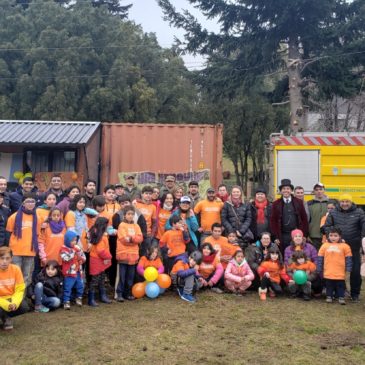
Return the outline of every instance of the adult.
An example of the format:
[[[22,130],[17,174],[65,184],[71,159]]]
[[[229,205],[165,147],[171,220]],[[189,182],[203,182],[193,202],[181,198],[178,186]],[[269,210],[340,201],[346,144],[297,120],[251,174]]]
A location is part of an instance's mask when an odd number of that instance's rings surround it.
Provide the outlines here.
[[[352,253],[352,260],[353,264],[350,276],[350,289],[351,297],[354,302],[358,302],[360,293],[362,280],[360,273],[361,261],[360,252],[362,240],[365,240],[365,215],[363,210],[357,207],[355,203],[353,203],[351,194],[342,194],[340,197],[338,206],[333,210],[329,212],[323,229],[327,233],[331,227],[339,227],[342,232],[342,238],[346,243],[350,245]]]
[[[126,185],[124,189],[124,193],[128,196],[131,201],[132,202],[137,199],[140,199],[141,197],[141,191],[135,184],[135,175],[133,174],[128,174],[125,178]]]
[[[7,181],[5,177],[1,176],[0,177],[0,193],[1,193],[5,194],[3,196],[4,199],[3,204],[8,207],[10,207],[10,195],[8,191],[7,190]]]
[[[308,223],[310,220],[310,214],[308,204],[305,200],[304,198],[305,198],[304,188],[301,186],[296,186],[294,189],[294,196],[302,201],[306,212]]]
[[[237,186],[233,186],[231,192],[230,196],[223,206],[221,213],[221,218],[223,226],[224,226],[226,235],[232,232],[236,232],[239,244],[243,249],[247,246],[249,242],[253,241],[254,238],[249,228],[252,220],[250,207],[243,201],[243,193],[241,187]]]
[[[74,198],[76,195],[80,195],[81,191],[79,187],[76,185],[72,185],[66,189],[65,192],[65,196],[61,202],[57,204],[57,206],[61,211],[61,212],[63,215],[64,218],[69,210],[69,207],[71,202]]]
[[[189,182],[188,187],[188,192],[187,196],[189,196],[191,200],[192,204],[191,202],[192,209],[194,209],[198,202],[202,200],[202,199],[199,193],[199,185],[197,181],[192,180],[192,181]]]
[[[325,187],[322,183],[318,182],[313,187],[314,198],[308,202],[308,206],[310,215],[309,228],[309,236],[312,243],[318,250],[322,243],[322,235],[320,227],[322,218],[327,214],[327,206],[329,202],[329,199],[325,193]]]
[[[176,184],[176,178],[172,175],[168,175],[167,177],[166,175],[164,186],[161,187],[160,192],[160,197],[161,197],[168,192],[172,192]]]
[[[85,182],[84,187],[84,194],[86,202],[86,207],[91,208],[93,208],[93,203],[92,203],[94,196],[95,198],[96,190],[96,181],[92,179],[88,178]]]
[[[223,201],[221,202],[226,202],[228,200],[229,196],[227,188],[228,187],[224,184],[222,184],[218,186],[217,197]]]
[[[43,202],[48,194],[49,193],[53,193],[56,197],[56,204],[60,203],[64,197],[64,191],[62,190],[62,186],[63,184],[61,174],[56,173],[52,175],[49,187],[49,189],[43,194],[42,195],[40,203],[43,204]]]
[[[0,247],[3,246],[7,246],[9,241],[9,235],[6,230],[7,221],[9,216],[10,216],[10,210],[4,203],[5,192],[0,192]]]
[[[111,219],[114,214],[118,211],[120,210],[120,205],[117,201],[116,199],[117,197],[115,191],[115,186],[111,184],[109,184],[104,187],[103,191],[103,195],[105,199],[106,204],[105,205],[105,212],[108,219]]]
[[[280,249],[283,254],[286,247],[290,245],[291,239],[291,232],[295,229],[300,229],[306,238],[308,234],[308,222],[303,203],[300,199],[296,198],[292,195],[294,188],[290,179],[282,179],[279,189],[281,197],[273,202],[272,207],[270,221],[270,228],[275,240],[274,242],[280,245]]]
[[[124,187],[121,183],[117,183],[114,185],[115,187],[116,201],[119,202],[119,198],[123,195],[124,195]]]
[[[201,233],[200,238],[201,245],[205,240],[206,238],[212,234],[212,225],[215,223],[221,223],[221,213],[223,206],[223,202],[215,197],[215,189],[211,187],[207,189],[206,195],[206,199],[201,201],[196,205],[194,209],[194,213],[198,216],[200,222],[200,226],[199,231]]]
[[[172,192],[174,199],[174,203],[177,207],[178,204],[179,206],[180,200],[184,194],[184,190],[183,187],[179,186],[180,185],[175,185],[171,192]]]
[[[36,210],[38,220],[41,225],[48,219],[49,215],[51,209],[56,206],[57,200],[55,193],[51,192],[49,192],[45,195],[43,203],[37,207]]]
[[[32,177],[25,177],[23,180],[22,184],[17,188],[15,192],[10,193],[10,205],[9,207],[12,213],[17,212],[20,207],[21,207],[23,199],[23,195],[26,194],[33,193],[35,197],[36,200],[38,200],[37,189],[34,184],[34,182]]]
[[[250,206],[251,212],[251,222],[250,229],[254,237],[254,241],[258,240],[263,232],[270,232],[270,225],[271,209],[272,205],[267,198],[266,188],[260,187],[255,191],[255,199],[251,202]]]

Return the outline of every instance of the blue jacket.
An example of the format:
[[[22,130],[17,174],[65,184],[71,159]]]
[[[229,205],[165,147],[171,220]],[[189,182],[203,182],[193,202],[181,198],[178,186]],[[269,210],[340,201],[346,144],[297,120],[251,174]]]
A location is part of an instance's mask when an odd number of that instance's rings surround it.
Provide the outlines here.
[[[19,187],[14,192],[10,193],[10,205],[9,207],[11,211],[11,213],[13,213],[17,212],[22,204],[23,194],[23,190],[21,186],[17,186]],[[38,201],[41,199],[39,197],[37,193],[36,201],[37,199],[36,204],[37,206],[40,205]],[[36,194],[38,190],[35,186],[32,191],[32,193]]]
[[[186,223],[188,227],[190,237],[196,247],[198,247],[198,240],[195,233],[199,229],[199,225],[197,219],[195,215],[191,215],[186,219]],[[178,208],[173,212],[171,216],[176,215],[176,216],[180,216],[181,212],[182,211]],[[166,221],[165,228],[167,230],[171,230],[172,228],[169,220]]]
[[[0,208],[0,247],[3,246],[7,246],[9,241],[9,236],[10,236],[9,232],[6,231],[6,228],[7,220],[10,215],[10,210],[7,206],[3,205],[1,205]]]
[[[177,271],[177,276],[181,278],[186,278],[189,276],[193,275],[197,278],[201,277],[199,276],[194,268],[189,268],[189,269]],[[178,263],[176,262],[181,261],[185,264],[189,264],[189,260],[188,255],[189,254],[185,253],[176,257],[176,258],[173,263]]]

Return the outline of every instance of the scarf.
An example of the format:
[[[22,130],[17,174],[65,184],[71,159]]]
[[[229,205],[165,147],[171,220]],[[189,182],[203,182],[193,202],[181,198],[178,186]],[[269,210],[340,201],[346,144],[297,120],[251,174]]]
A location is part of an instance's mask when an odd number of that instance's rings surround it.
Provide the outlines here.
[[[203,254],[202,260],[205,264],[206,263],[212,264],[216,256],[216,252],[208,256],[204,256]]]
[[[218,193],[217,192],[216,197],[220,199],[223,203],[227,201],[229,197],[229,194],[227,193],[226,192],[223,196]]]
[[[65,228],[65,224],[64,221],[60,220],[59,222],[51,221],[49,223],[50,228],[52,232],[52,233],[57,234],[61,233],[64,228]]]
[[[233,198],[231,195],[229,199],[229,200],[232,204],[234,207],[238,207],[242,204],[242,200],[240,196],[240,198]]]
[[[167,206],[164,202],[163,209],[167,211],[171,211],[173,209],[173,205],[169,206]]]
[[[37,218],[36,211],[35,209],[30,211],[25,209],[26,208],[22,205],[16,214],[15,222],[14,233],[18,240],[22,238],[22,231],[23,215],[24,213],[30,215],[32,215],[33,219],[32,226],[32,241],[31,243],[32,247],[32,251],[37,252],[38,252],[38,245],[37,224]]]
[[[84,212],[81,212],[76,210],[75,212],[74,210],[75,218],[75,231],[77,235],[81,238],[82,237],[82,233],[84,230],[87,231],[87,225],[86,216]]]
[[[47,206],[48,205],[44,203],[44,204],[41,205],[36,208],[41,209],[50,210],[51,208]]]
[[[256,200],[255,201],[255,205],[257,209],[257,223],[260,224],[264,224],[265,222],[265,208],[267,207],[268,203],[268,202],[266,199],[263,203],[262,201],[261,203]]]

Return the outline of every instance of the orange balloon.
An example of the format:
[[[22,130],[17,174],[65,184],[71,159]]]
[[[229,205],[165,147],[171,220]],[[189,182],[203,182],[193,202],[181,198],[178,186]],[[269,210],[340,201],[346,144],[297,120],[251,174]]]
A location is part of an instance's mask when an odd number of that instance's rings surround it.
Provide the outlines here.
[[[138,299],[143,297],[145,294],[145,283],[136,283],[132,288],[132,295],[136,298]]]
[[[171,283],[171,279],[169,275],[165,274],[159,274],[158,278],[157,279],[157,283],[160,287],[161,288],[166,289],[170,287]]]
[[[74,182],[75,181],[78,179],[78,175],[75,171],[73,174],[72,172],[71,178]]]

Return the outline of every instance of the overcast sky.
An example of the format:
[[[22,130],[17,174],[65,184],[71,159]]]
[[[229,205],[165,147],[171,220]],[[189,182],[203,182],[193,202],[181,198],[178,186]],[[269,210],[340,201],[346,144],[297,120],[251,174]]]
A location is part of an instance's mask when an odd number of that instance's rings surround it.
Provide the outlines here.
[[[163,14],[161,9],[158,5],[156,0],[124,0],[121,4],[133,4],[133,5],[129,12],[129,19],[133,20],[138,24],[140,24],[145,32],[152,32],[156,33],[157,39],[162,47],[170,47],[174,41],[174,36],[183,39],[184,30],[171,28],[167,22],[163,20]],[[202,24],[211,31],[216,31],[220,28],[215,22],[209,21],[197,10],[192,7],[187,0],[171,0],[172,4],[178,9],[188,9],[193,15],[197,17]],[[189,69],[199,68],[203,64],[204,60],[201,56],[193,57],[191,54],[183,57],[185,61],[186,65]]]

